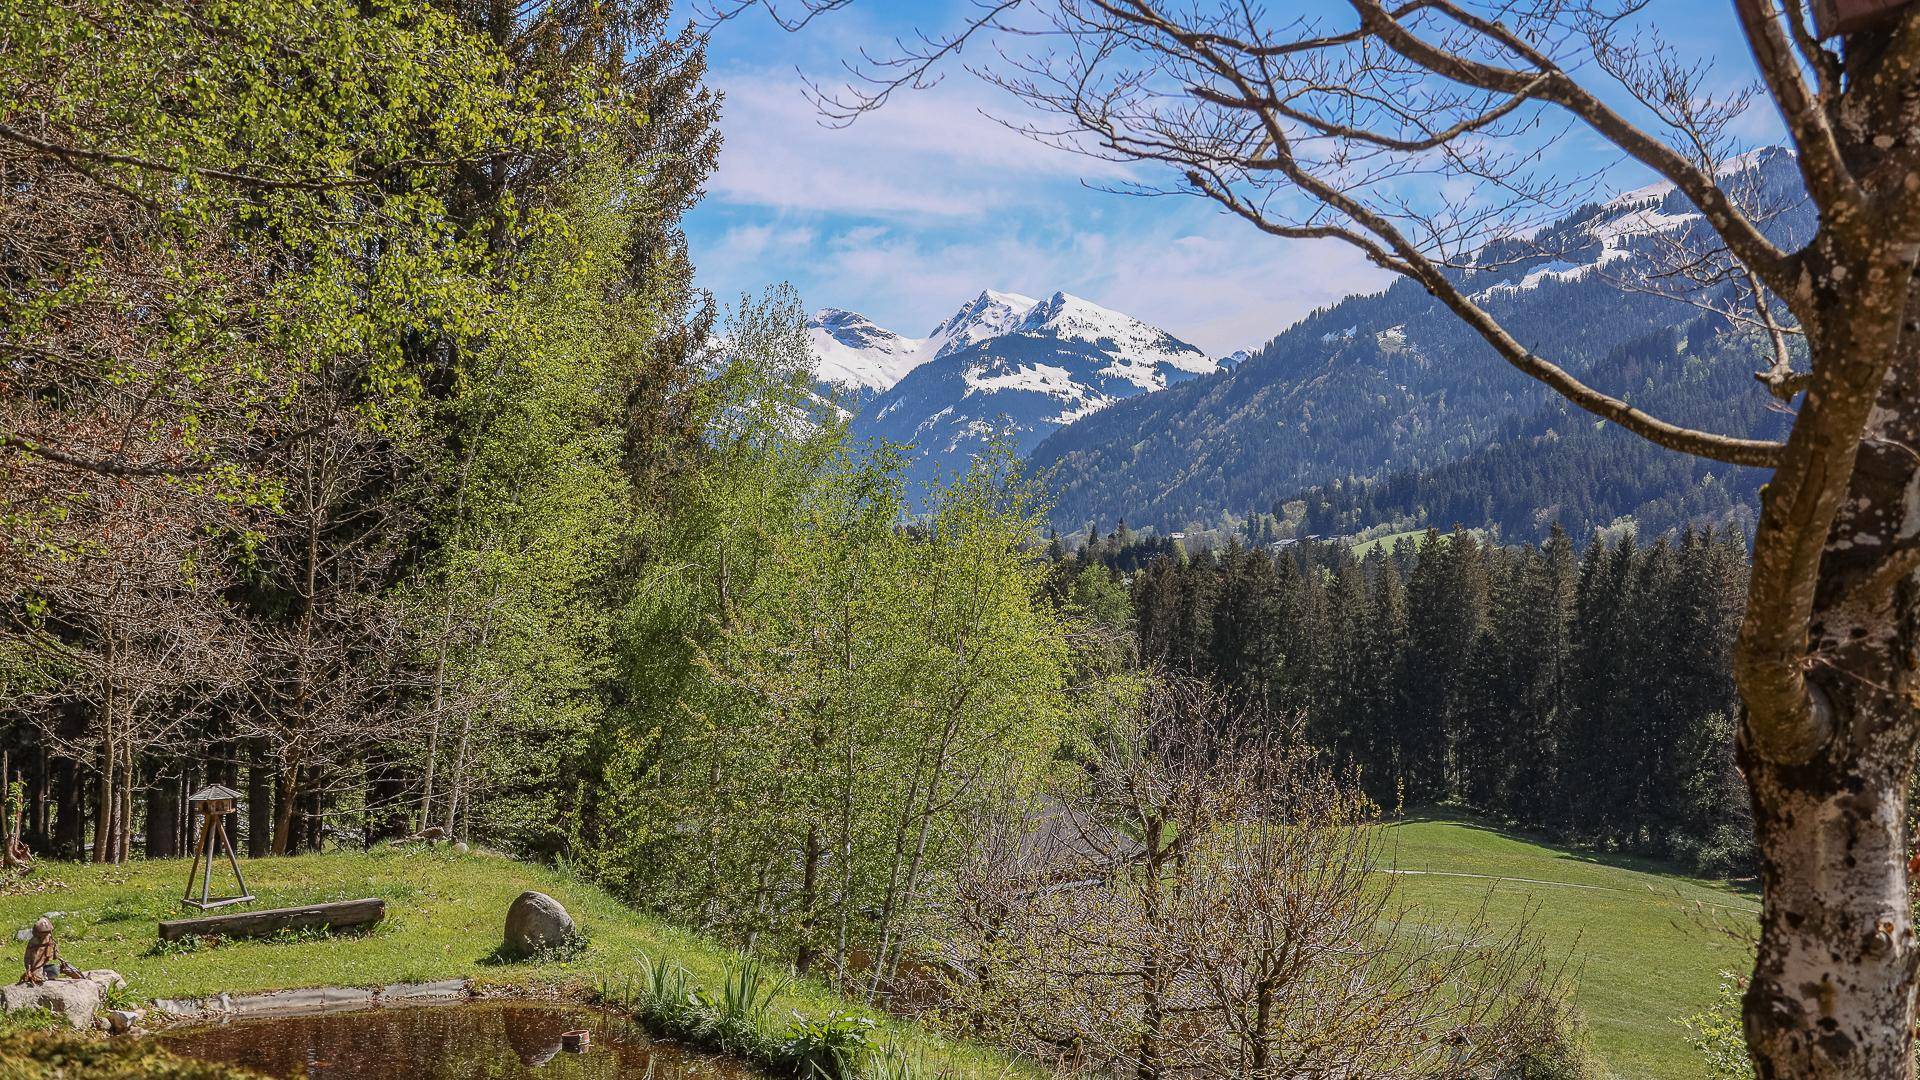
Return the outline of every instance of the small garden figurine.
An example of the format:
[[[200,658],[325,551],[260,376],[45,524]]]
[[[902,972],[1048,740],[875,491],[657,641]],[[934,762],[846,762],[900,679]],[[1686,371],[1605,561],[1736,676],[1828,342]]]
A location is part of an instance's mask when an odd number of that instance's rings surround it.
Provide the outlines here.
[[[53,926],[50,919],[43,917],[34,923],[25,951],[25,971],[20,981],[23,985],[38,985],[47,981],[64,977],[77,979],[85,977],[61,958],[53,933]]]

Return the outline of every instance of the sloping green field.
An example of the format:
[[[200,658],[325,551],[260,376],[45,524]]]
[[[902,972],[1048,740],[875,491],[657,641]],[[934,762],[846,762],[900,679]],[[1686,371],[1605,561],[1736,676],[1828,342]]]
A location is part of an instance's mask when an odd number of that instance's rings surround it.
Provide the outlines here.
[[[0,893],[0,933],[8,935],[46,912],[55,912],[62,953],[79,968],[111,967],[127,977],[133,1000],[317,986],[371,987],[463,977],[482,985],[588,990],[638,977],[640,955],[687,968],[694,986],[717,990],[734,955],[723,947],[631,909],[601,890],[542,866],[485,853],[457,854],[447,849],[379,849],[366,853],[338,853],[243,862],[256,909],[371,896],[387,900],[388,918],[367,936],[228,942],[191,951],[156,949],[156,921],[183,916],[178,899],[189,869],[186,860],[139,860],[120,867],[44,862],[29,879]],[[789,984],[770,1011],[774,1018],[858,1014],[875,1018],[882,1043],[894,1046],[930,1074],[961,1080],[1001,1080],[1033,1074],[990,1050],[949,1042],[912,1023],[894,1021],[809,981]],[[506,909],[521,890],[541,890],[563,902],[587,938],[579,955],[503,964],[493,956],[501,942]]]
[[[373,895],[388,899],[390,918],[376,933],[364,938],[231,943],[191,953],[155,950],[154,922],[180,914],[177,897],[187,872],[184,861],[165,860],[110,867],[46,864],[26,883],[27,894],[0,895],[0,931],[25,925],[44,911],[61,911],[62,949],[81,967],[111,966],[128,975],[134,997],[150,997],[316,985],[371,985],[468,975],[483,983],[583,983],[629,976],[642,952],[686,965],[703,984],[716,984],[728,954],[722,949],[628,909],[599,890],[534,865],[497,857],[415,849],[257,861],[245,865],[261,906]],[[1700,1069],[1675,1019],[1699,1010],[1713,998],[1721,970],[1744,971],[1750,953],[1742,938],[1758,906],[1748,894],[1641,864],[1600,862],[1463,820],[1423,820],[1387,826],[1379,854],[1417,920],[1443,924],[1474,916],[1484,906],[1490,920],[1523,919],[1578,966],[1578,1003],[1590,1021],[1596,1048],[1621,1080],[1695,1077]],[[498,964],[491,962],[507,903],[526,887],[561,897],[588,931],[586,953],[562,963]],[[910,1024],[894,1024],[889,1037],[943,1063],[948,1077],[1018,1076],[1021,1071],[987,1051],[947,1044]],[[792,988],[780,1007],[814,1015],[856,1008],[815,985]]]
[[[1721,971],[1745,972],[1751,961],[1747,939],[1759,906],[1753,896],[1725,885],[1679,876],[1633,860],[1600,861],[1462,820],[1419,820],[1388,827],[1381,862],[1395,871],[1399,895],[1422,916],[1441,922],[1473,917],[1484,905],[1489,919],[1504,922],[1526,918],[1552,948],[1571,952],[1578,984],[1576,1000],[1590,1023],[1596,1049],[1621,1080],[1660,1080],[1698,1077],[1701,1067],[1675,1019],[1702,1010],[1715,996]]]

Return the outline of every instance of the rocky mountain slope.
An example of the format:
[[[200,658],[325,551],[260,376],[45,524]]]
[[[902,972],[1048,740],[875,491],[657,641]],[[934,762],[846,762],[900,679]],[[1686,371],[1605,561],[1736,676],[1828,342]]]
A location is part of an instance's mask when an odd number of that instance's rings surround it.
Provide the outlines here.
[[[923,338],[911,339],[880,327],[859,314],[834,308],[819,312],[808,323],[821,384],[853,412],[851,428],[855,440],[883,440],[908,446],[907,481],[917,495],[937,480],[963,474],[971,458],[999,438],[1023,456],[1051,432],[1121,400],[1162,389],[1220,369],[1218,362],[1163,330],[1064,292],[1042,300],[988,289],[967,303]]]
[[[913,446],[907,458],[907,480],[911,489],[922,493],[929,484],[961,474],[972,457],[999,438],[1024,457],[1050,433],[1120,401],[1159,390],[1216,370],[1218,365],[1197,348],[1136,319],[1061,292],[1029,306],[1017,321],[1001,331],[950,334],[941,350],[883,394],[868,402],[854,417],[851,431],[856,440],[879,439]]]

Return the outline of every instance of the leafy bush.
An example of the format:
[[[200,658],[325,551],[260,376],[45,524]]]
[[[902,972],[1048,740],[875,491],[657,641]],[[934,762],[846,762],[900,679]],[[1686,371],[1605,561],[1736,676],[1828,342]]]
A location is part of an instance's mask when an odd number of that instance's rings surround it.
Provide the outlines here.
[[[851,1014],[810,1019],[796,1015],[796,1024],[781,1049],[780,1057],[800,1080],[856,1080],[872,1051],[870,1037],[875,1022],[871,1019]]]
[[[1700,1056],[1706,1080],[1750,1080],[1754,1075],[1745,1042],[1741,1011],[1741,999],[1744,983],[1736,974],[1723,972],[1718,994],[1711,1007],[1676,1021],[1688,1030],[1688,1041]]]

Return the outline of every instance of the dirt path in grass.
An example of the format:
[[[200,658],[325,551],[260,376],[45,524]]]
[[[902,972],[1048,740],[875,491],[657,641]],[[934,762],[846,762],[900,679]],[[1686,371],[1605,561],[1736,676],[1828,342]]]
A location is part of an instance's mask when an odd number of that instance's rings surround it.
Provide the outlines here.
[[[1498,882],[1514,882],[1572,889],[1637,894],[1653,892],[1647,890],[1519,877],[1461,872],[1397,869],[1385,869],[1380,872],[1395,875],[1437,877],[1484,880]],[[1705,900],[1687,899],[1676,894],[1673,898],[1683,903],[1694,904],[1751,914],[1759,910],[1757,905],[1747,907]]]

